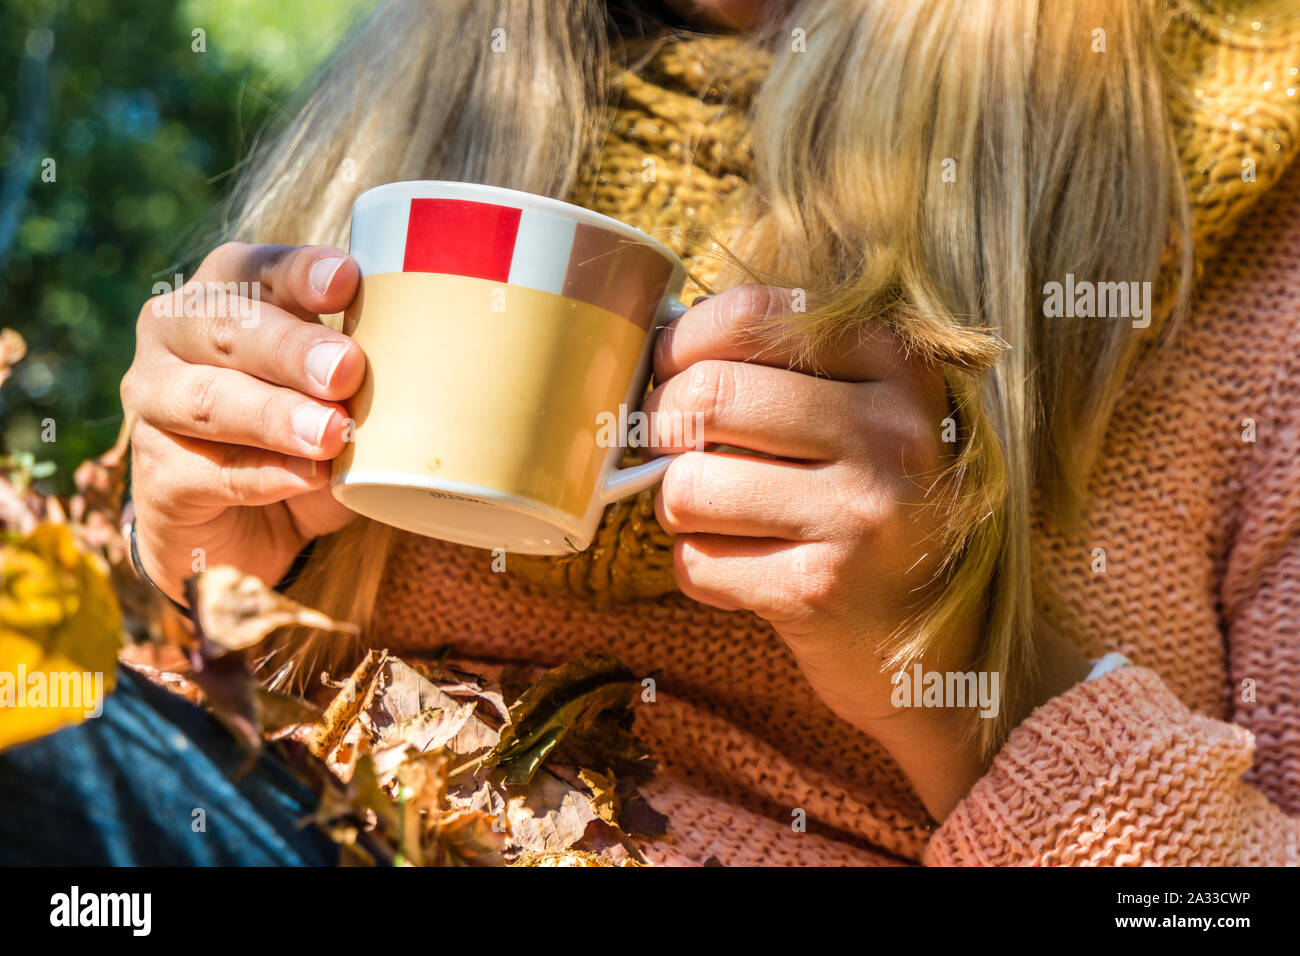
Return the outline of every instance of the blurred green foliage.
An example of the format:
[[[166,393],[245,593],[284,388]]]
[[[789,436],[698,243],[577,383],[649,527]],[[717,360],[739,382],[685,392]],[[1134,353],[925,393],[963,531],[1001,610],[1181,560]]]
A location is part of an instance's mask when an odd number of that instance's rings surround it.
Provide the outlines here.
[[[16,328],[28,342],[28,355],[0,393],[0,419],[4,448],[58,464],[52,481],[65,492],[77,463],[109,447],[121,424],[118,384],[133,355],[135,319],[155,283],[189,271],[216,240],[214,210],[254,137],[371,2],[354,0],[0,0],[0,253],[0,325]]]

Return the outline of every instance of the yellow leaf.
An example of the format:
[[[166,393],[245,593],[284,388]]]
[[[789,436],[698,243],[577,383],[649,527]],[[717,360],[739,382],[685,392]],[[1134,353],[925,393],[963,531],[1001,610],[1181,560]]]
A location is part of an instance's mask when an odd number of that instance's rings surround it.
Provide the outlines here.
[[[114,687],[116,656],[121,643],[122,616],[102,563],[95,555],[81,552],[66,525],[42,523],[26,537],[0,544],[0,750],[36,738],[100,713],[105,695]]]

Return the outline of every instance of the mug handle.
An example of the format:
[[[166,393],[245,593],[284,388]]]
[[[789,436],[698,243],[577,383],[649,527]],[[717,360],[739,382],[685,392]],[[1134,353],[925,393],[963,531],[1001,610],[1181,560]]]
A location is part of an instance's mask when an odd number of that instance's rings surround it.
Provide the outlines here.
[[[627,468],[613,468],[604,478],[598,490],[601,505],[607,505],[651,487],[660,481],[675,455],[665,455],[650,461]],[[670,297],[665,308],[662,324],[656,324],[653,334],[656,339],[660,330],[686,312],[688,307],[675,297]],[[626,436],[624,436],[624,447],[626,447]]]

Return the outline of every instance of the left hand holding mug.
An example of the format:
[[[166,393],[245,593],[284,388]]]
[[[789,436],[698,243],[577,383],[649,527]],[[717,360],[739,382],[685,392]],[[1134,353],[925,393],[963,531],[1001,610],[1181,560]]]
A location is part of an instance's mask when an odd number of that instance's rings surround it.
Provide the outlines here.
[[[663,528],[675,535],[674,570],[682,593],[714,607],[749,610],[770,623],[789,647],[814,691],[833,711],[889,748],[932,813],[941,820],[986,769],[973,741],[963,738],[963,715],[953,709],[895,708],[881,647],[932,592],[942,555],[937,549],[944,471],[957,449],[939,438],[950,409],[942,370],[911,357],[886,329],[851,337],[815,356],[800,356],[756,336],[754,331],[793,311],[790,290],[750,285],[732,289],[696,304],[659,335],[654,362],[656,388],[643,406],[652,422],[679,421],[697,425],[690,448],[658,447],[683,452],[671,462],[656,499],[656,514]],[[979,646],[979,622],[974,614],[924,665],[926,670],[968,670]],[[708,442],[774,456],[770,458],[701,450]]]

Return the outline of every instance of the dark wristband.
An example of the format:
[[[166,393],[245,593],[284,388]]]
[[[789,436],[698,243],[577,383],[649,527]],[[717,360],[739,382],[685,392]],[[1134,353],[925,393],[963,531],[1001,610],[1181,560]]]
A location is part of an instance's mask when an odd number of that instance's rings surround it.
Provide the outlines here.
[[[274,590],[282,592],[294,584],[298,579],[313,554],[317,539],[313,538],[299,551],[287,572],[275,586]]]
[[[172,598],[158,586],[143,568],[138,549],[133,506],[129,500],[124,510],[124,516],[127,522],[127,532],[131,562],[135,573],[157,593],[172,605],[178,612],[187,617],[189,616],[189,608]]]
[[[129,542],[129,550],[133,569],[138,576],[182,614],[188,616],[189,610],[186,606],[167,595],[147,573],[143,567],[138,550],[133,502],[128,498],[123,508],[123,521]],[[314,552],[316,539],[311,539],[298,553],[287,572],[275,586],[275,590],[283,592],[297,580]]]

